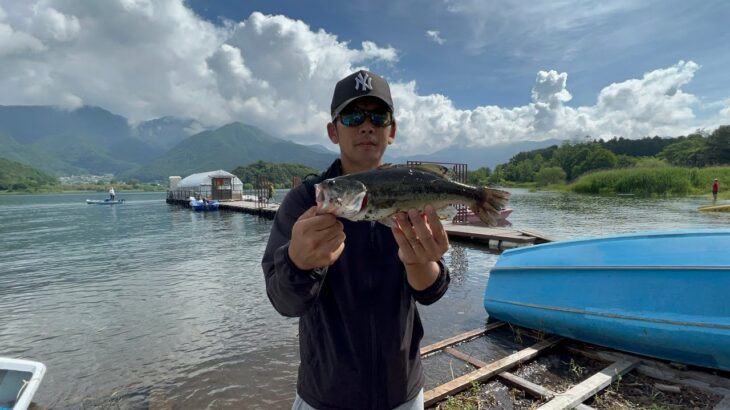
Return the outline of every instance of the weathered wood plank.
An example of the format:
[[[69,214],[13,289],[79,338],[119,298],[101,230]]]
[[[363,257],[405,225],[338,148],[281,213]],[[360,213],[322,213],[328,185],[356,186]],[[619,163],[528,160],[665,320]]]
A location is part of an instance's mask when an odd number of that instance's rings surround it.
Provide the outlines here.
[[[448,382],[424,393],[424,400],[426,407],[443,399],[447,396],[457,393],[467,388],[472,381],[481,381],[489,378],[501,372],[533,358],[542,351],[554,345],[563,339],[561,337],[553,336],[532,346],[517,352],[491,363],[486,366]]]
[[[570,346],[566,350],[597,360],[609,361],[622,360],[638,360],[641,364],[637,367],[636,371],[646,376],[660,380],[667,381],[698,389],[704,391],[725,396],[730,396],[730,379],[715,375],[693,371],[684,371],[673,368],[661,362],[651,359],[620,352],[598,351],[590,351]]]
[[[472,330],[455,336],[438,342],[421,348],[420,353],[422,357],[441,350],[447,347],[474,339],[483,335],[487,332],[502,326],[506,323],[503,322],[494,322],[489,324],[484,328]]]
[[[506,371],[496,375],[501,379],[521,389],[532,396],[548,400],[554,397],[556,393],[550,390],[511,373]],[[467,354],[450,347],[443,350],[457,358],[458,358],[479,368],[487,366],[489,364]],[[581,404],[574,407],[579,410],[593,410],[593,407]]]
[[[597,373],[575,386],[562,393],[557,394],[551,401],[538,408],[538,410],[557,410],[570,409],[581,403],[609,385],[616,379],[638,365],[638,361],[622,361],[624,360],[613,363]]]

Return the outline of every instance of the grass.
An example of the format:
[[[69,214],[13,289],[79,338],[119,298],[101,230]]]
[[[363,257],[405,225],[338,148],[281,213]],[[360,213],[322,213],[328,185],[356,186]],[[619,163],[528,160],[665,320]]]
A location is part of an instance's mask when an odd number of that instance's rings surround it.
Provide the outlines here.
[[[730,166],[699,168],[668,167],[645,167],[618,169],[596,172],[583,176],[568,187],[572,191],[583,194],[602,195],[630,194],[649,197],[654,196],[677,197],[692,195],[711,195],[711,186],[714,178],[718,178],[721,184],[719,198],[723,199],[730,198]]]

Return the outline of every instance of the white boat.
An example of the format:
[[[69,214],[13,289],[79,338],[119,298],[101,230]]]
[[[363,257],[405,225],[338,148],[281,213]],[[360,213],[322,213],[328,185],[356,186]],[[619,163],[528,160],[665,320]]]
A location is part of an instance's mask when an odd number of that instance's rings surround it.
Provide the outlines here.
[[[28,408],[46,372],[46,366],[39,362],[27,360],[0,357],[0,409],[25,410]]]

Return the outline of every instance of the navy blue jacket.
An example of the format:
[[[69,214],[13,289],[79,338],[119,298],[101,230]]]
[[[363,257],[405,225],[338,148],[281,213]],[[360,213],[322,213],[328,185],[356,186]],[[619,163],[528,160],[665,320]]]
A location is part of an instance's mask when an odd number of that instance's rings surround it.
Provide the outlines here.
[[[341,219],[346,236],[344,251],[323,278],[297,268],[287,255],[292,227],[300,215],[315,204],[313,184],[307,183],[292,189],[282,203],[275,217],[262,264],[266,281],[267,294],[274,308],[282,315],[299,318],[300,364],[296,391],[307,403],[318,409],[391,409],[414,398],[423,387],[424,377],[419,353],[423,330],[415,302],[427,305],[439,300],[447,290],[450,279],[448,270],[440,260],[441,272],[433,285],[422,291],[415,290],[408,284],[404,266],[397,255],[398,247],[390,228],[375,222],[357,222]],[[323,179],[342,175],[341,164],[338,159],[319,178]]]

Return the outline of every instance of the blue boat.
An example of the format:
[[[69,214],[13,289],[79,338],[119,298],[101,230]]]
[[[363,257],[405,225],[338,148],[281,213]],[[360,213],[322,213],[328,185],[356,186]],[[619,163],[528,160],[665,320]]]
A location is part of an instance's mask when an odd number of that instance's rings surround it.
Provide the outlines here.
[[[192,209],[197,212],[213,211],[217,211],[219,208],[219,202],[216,200],[208,201],[198,200],[193,197],[189,197],[189,204]]]
[[[491,271],[484,297],[484,305],[490,317],[518,325],[620,350],[708,368],[730,370],[730,229],[644,233],[552,243],[505,251]]]

